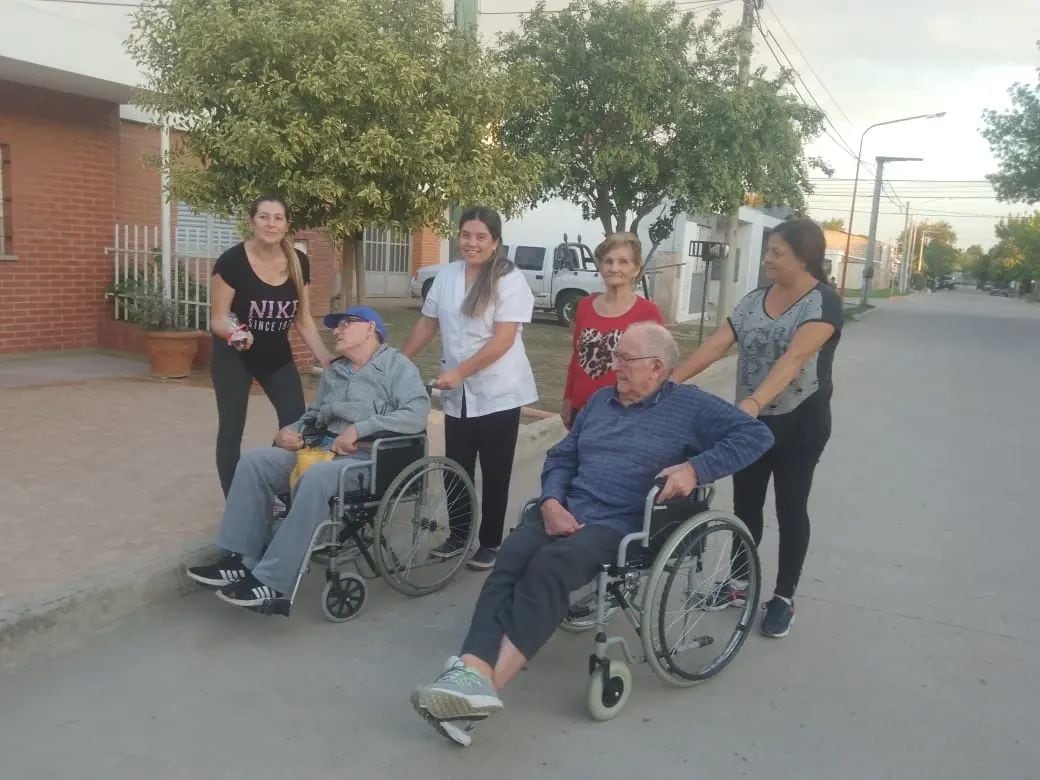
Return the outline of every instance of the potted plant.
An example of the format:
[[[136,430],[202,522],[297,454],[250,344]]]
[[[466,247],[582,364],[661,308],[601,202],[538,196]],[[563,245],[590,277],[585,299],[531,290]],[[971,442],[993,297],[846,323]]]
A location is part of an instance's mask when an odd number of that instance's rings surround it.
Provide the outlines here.
[[[163,378],[181,378],[188,375],[198,349],[198,339],[202,335],[200,331],[183,325],[184,314],[175,302],[164,296],[158,284],[133,278],[129,278],[109,289],[109,295],[125,298],[127,303],[126,320],[145,330],[147,349],[152,375]]]

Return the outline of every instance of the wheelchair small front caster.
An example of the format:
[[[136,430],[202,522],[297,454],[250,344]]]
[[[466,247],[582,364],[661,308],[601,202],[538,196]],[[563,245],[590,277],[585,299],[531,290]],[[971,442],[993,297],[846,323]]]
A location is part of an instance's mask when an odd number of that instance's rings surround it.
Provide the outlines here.
[[[327,581],[322,592],[322,599],[321,604],[324,617],[331,622],[346,622],[357,616],[361,610],[367,598],[367,586],[363,578],[355,573],[341,574],[334,574]]]
[[[626,703],[630,693],[632,684],[631,673],[627,665],[619,661],[607,661],[599,664],[590,674],[587,696],[588,709],[593,718],[600,721],[610,720],[618,715]]]

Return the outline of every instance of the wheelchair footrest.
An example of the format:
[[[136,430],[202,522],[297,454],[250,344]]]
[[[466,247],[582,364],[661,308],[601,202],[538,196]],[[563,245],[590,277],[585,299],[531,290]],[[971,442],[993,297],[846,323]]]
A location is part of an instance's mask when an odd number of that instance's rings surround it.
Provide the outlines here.
[[[292,605],[289,599],[282,598],[280,599],[271,599],[258,606],[249,607],[249,609],[261,614],[268,615],[280,615],[289,618]]]

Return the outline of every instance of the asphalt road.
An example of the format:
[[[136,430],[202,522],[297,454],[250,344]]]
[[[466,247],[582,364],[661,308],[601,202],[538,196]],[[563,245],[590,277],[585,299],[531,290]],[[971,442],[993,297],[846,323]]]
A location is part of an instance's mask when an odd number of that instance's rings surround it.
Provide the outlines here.
[[[583,711],[589,636],[558,635],[505,695],[506,712],[479,727],[471,749],[455,749],[421,722],[407,704],[411,687],[434,676],[461,639],[481,576],[466,572],[444,592],[411,601],[376,585],[361,618],[342,626],[322,622],[313,579],[291,621],[238,611],[204,592],[132,616],[59,658],[40,661],[0,675],[0,776],[3,780],[183,778],[610,778],[673,776],[704,778],[1036,778],[1040,775],[1036,701],[1040,700],[1040,582],[1037,484],[1040,443],[1036,402],[1040,379],[1040,306],[958,290],[887,303],[848,329],[837,357],[834,437],[820,467],[812,502],[814,533],[793,632],[783,641],[753,636],[730,667],[710,683],[686,691],[665,688],[645,667],[635,668],[635,689],[624,713],[611,723],[594,723]],[[774,522],[762,550],[768,577],[775,571]],[[516,475],[516,498],[534,491],[534,468]]]

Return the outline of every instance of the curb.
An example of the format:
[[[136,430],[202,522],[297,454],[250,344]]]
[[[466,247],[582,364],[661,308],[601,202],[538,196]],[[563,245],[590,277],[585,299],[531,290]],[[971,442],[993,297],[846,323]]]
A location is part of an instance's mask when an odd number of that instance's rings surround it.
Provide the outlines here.
[[[215,560],[217,556],[210,534],[203,538],[184,543],[177,549],[159,557],[122,566],[117,569],[89,576],[59,590],[8,603],[0,603],[0,670],[15,667],[31,659],[49,656],[71,649],[87,634],[105,630],[136,610],[197,591],[198,587],[184,576],[184,567]],[[557,413],[520,427],[515,460],[520,463],[542,457],[547,449],[563,438],[566,432]],[[736,357],[731,355],[721,360],[697,377],[697,384],[707,390],[716,389],[728,395],[730,387],[723,389],[720,381],[730,379],[735,370]]]

